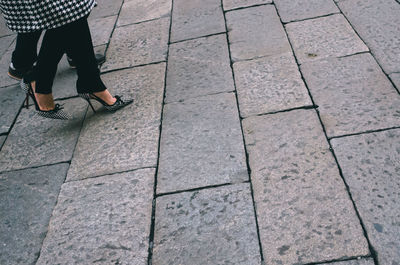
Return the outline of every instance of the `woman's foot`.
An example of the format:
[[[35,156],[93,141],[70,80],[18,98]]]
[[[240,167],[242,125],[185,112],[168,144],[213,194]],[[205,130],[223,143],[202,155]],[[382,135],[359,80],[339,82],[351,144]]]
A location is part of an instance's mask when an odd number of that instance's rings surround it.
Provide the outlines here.
[[[37,93],[35,92],[36,88],[36,82],[35,81],[31,82],[32,89],[33,91],[40,110],[45,111],[55,110],[55,105],[53,97],[51,93],[49,94],[43,94]]]
[[[109,92],[107,88],[106,90],[100,92],[96,92],[92,93],[92,94],[101,99],[106,103],[109,105],[113,105],[117,100],[116,98],[112,96],[110,92]]]

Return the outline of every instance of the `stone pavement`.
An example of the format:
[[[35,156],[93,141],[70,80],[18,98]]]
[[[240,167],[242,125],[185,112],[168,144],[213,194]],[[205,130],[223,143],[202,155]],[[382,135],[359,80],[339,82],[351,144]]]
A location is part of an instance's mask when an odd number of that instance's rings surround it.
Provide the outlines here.
[[[84,101],[76,97],[74,86],[76,75],[62,59],[54,87],[54,95],[75,118],[68,121],[48,120],[35,115],[32,109],[21,108],[24,96],[15,81],[7,77],[6,73],[16,36],[0,22],[0,264],[151,264],[158,265],[251,264],[282,265],[290,264],[381,265],[400,265],[400,0],[98,0],[98,5],[89,18],[96,51],[107,54],[107,62],[101,67],[103,79],[113,93],[134,97],[135,103],[115,113],[91,112]]]

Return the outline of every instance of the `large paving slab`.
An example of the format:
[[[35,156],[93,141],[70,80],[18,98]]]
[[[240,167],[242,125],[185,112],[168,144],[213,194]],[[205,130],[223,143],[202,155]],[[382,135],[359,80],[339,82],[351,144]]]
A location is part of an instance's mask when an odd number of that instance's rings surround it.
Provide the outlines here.
[[[400,72],[400,5],[393,0],[365,0],[363,1],[349,0],[339,2],[339,6],[357,32],[371,50],[375,57],[381,65],[386,73]]]
[[[51,219],[48,232],[43,244],[38,262],[36,264],[119,264],[147,264],[148,247],[151,218],[155,169],[142,169],[137,171],[66,183],[62,186],[58,200]]]
[[[334,57],[339,57],[353,54],[368,51],[368,47],[363,42],[355,33],[351,26],[341,14],[337,14],[330,16],[303,21],[290,23],[286,25],[287,32],[297,58],[300,64],[325,58]]]
[[[290,52],[291,48],[288,41],[284,30],[279,18],[273,5],[267,5],[232,11],[226,13],[226,17],[228,29],[228,33],[232,59],[234,61],[242,60]]]
[[[6,26],[5,19],[4,20],[3,15],[1,15],[0,18],[0,37],[11,35],[17,34],[16,33],[12,31]]]
[[[0,87],[4,87],[13,85],[18,84],[19,84],[19,81],[13,79],[8,76],[8,70],[11,60],[12,55],[13,47],[10,47],[8,51],[1,57],[0,62]]]
[[[57,200],[58,195],[68,169],[68,164],[57,165],[4,173],[0,175],[0,210],[1,214],[0,229],[0,264],[35,264],[45,237],[52,212]]]
[[[5,135],[1,136],[0,137],[0,152],[1,150],[1,149],[3,145],[6,140],[7,136]]]
[[[115,29],[107,51],[107,60],[102,67],[102,71],[112,70],[156,62],[165,61],[168,48],[168,38],[170,22],[169,18],[162,18],[162,19],[121,27]]]
[[[280,16],[282,20],[282,22],[286,23],[292,21],[308,19],[335,13],[339,13],[340,11],[335,4],[333,0],[275,0],[274,2],[278,10]]]
[[[242,135],[236,101],[234,93],[225,93],[212,96],[206,96],[185,101],[181,103],[173,103],[165,105],[164,110],[163,125],[161,139],[157,192],[161,193],[227,183],[241,182],[248,180],[248,175]]]
[[[220,0],[193,0],[189,1],[185,0],[174,0],[172,19],[171,38],[171,42],[173,42],[195,38],[222,32],[226,32],[224,18]]]
[[[123,0],[98,0],[96,1],[98,5],[92,11],[89,18],[92,19],[96,18],[105,17],[116,15],[119,13]]]
[[[5,36],[0,38],[0,56],[2,56],[10,47],[10,46],[16,38],[16,36],[15,35],[11,35],[9,36]],[[13,47],[10,48],[13,49]]]
[[[375,265],[375,264],[372,258],[368,259],[367,259],[361,258],[363,259],[352,260],[348,261],[336,262],[324,263],[320,265]]]
[[[343,58],[305,64],[300,67],[315,102],[319,107],[320,114],[328,135],[330,137],[362,132],[367,131],[400,126],[400,96],[384,74],[374,59],[370,54],[361,54]]]
[[[377,251],[379,264],[397,264],[400,260],[400,211],[399,207],[400,195],[400,169],[399,165],[400,157],[400,130],[390,130],[390,131],[333,139],[332,144],[343,174],[367,231],[368,236],[372,246]]]
[[[331,153],[318,118],[314,110],[296,110],[277,114],[253,117],[243,120],[243,125],[250,165],[262,247],[266,264],[301,264],[327,261],[347,257],[363,256],[369,254],[368,245],[359,221],[338,170],[337,165]]]
[[[166,102],[177,101],[204,95],[222,92],[235,91],[233,80],[232,71],[230,64],[226,35],[224,34],[182,42],[170,45],[168,61],[167,86],[166,91]]]
[[[122,26],[130,24],[137,23],[150,20],[159,18],[169,16],[171,11],[172,5],[172,0],[126,0],[123,5],[118,19],[117,26]]]
[[[391,74],[390,77],[394,84],[397,88],[398,91],[400,91],[400,73],[393,73],[395,74]]]
[[[157,164],[159,132],[164,85],[165,69],[165,63],[160,64],[113,72],[102,76],[103,80],[113,94],[118,94],[128,98],[134,98],[134,103],[114,113],[109,113],[105,111],[100,111],[94,115],[90,109],[85,120],[68,175],[67,181],[81,179],[145,167],[153,167]]]
[[[87,104],[81,99],[71,99],[55,103],[64,104],[64,110],[73,116],[69,121],[48,119],[38,116],[32,107],[22,110],[1,151],[0,162],[0,171],[4,171],[34,167],[68,161],[71,160],[81,127],[84,116],[86,112]]]
[[[192,192],[188,192],[160,197],[157,200],[156,208],[155,231],[153,258],[153,265],[171,264],[192,265],[215,264],[237,264],[250,265],[261,264],[258,240],[250,190],[250,185],[246,183]]]
[[[22,90],[19,85],[14,85],[12,86],[0,88],[0,95],[1,93],[0,102],[0,134],[7,133],[10,129],[15,119],[18,114],[22,104],[25,98],[25,94]]]
[[[272,2],[272,0],[223,0],[223,6],[224,10],[230,10],[238,8],[250,7],[250,6],[266,4],[271,4]]]
[[[89,26],[91,31],[93,46],[97,46],[101,45],[108,44],[111,34],[114,28],[114,26],[116,22],[117,16],[109,16],[111,17],[93,19],[89,19]]]
[[[237,62],[233,65],[235,76],[237,93],[239,102],[241,117],[247,117],[253,115],[260,114],[294,108],[308,105],[312,105],[312,103],[300,74],[299,70],[292,53],[285,53],[279,55],[260,58],[248,61]]]

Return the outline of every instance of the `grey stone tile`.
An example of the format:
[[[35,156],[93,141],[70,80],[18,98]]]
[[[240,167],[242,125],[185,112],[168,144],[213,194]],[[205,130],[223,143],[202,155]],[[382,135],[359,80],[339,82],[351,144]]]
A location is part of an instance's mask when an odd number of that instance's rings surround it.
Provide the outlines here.
[[[339,2],[339,6],[357,32],[368,46],[386,73],[400,72],[400,5],[393,0],[389,1],[383,0],[372,0],[358,1],[349,0]]]
[[[10,30],[6,25],[5,21],[3,17],[3,16],[4,15],[0,16],[0,37],[6,36],[9,35],[15,35],[16,33]]]
[[[272,2],[272,0],[223,0],[223,4],[224,10],[229,10],[237,8],[247,7],[255,5],[267,4],[271,4]]]
[[[11,47],[2,57],[0,61],[0,87],[4,87],[14,85],[19,84],[19,81],[13,79],[8,76],[8,69],[11,61],[12,53],[13,49]]]
[[[174,0],[174,4],[172,18],[171,38],[171,42],[195,38],[212,34],[224,32],[226,31],[224,18],[220,0],[193,0],[189,1],[185,0]]]
[[[314,110],[297,110],[271,115],[252,117],[243,120],[243,126],[249,158],[261,240],[266,264],[303,264],[337,259],[345,257],[369,255],[368,245],[348,194],[328,145],[318,118]]]
[[[345,56],[361,52],[368,51],[368,48],[356,34],[351,26],[341,14],[336,14],[336,15],[303,21],[290,23],[286,25],[288,35],[291,40],[296,56],[300,64],[311,61],[319,60],[324,58]]]
[[[70,68],[66,58],[66,54],[61,60],[58,66],[57,73],[54,81],[52,91],[53,89],[53,95],[55,99],[70,97],[75,96],[77,95],[76,88],[77,74],[75,69]]]
[[[394,73],[390,75],[390,77],[394,84],[397,88],[398,91],[400,91],[400,73]]]
[[[233,65],[235,76],[236,84],[241,116],[243,117],[294,108],[312,104],[305,86],[292,53],[287,53],[248,61],[238,62]]]
[[[315,102],[319,107],[321,118],[324,124],[329,137],[349,134],[392,127],[396,126],[400,126],[400,96],[386,77],[381,70],[374,59],[370,54],[362,54],[338,59],[334,59],[305,64],[301,66],[301,70],[307,83]]]
[[[283,53],[291,52],[291,48],[287,39],[284,29],[276,12],[275,7],[270,5],[237,10],[226,13],[228,31],[232,60],[235,61],[255,58],[264,56],[275,55]]]
[[[152,208],[153,190],[155,169],[142,169],[137,171],[66,183],[62,187],[49,227],[49,231],[44,241],[39,260],[36,264],[92,264],[96,263],[107,264],[147,264],[148,247]]]
[[[202,97],[185,101],[181,103],[173,103],[165,105],[164,109],[163,126],[161,140],[157,192],[161,193],[227,183],[239,182],[248,180],[248,176],[242,136],[235,96],[231,93]]]
[[[32,106],[29,110],[23,108],[1,151],[0,162],[0,171],[12,170],[45,165],[68,161],[72,159],[72,154],[74,149],[86,110],[86,104],[80,99],[72,99],[59,102],[64,105],[65,111],[71,114],[73,118],[67,121],[47,119],[36,115]]]
[[[332,140],[332,145],[351,193],[364,224],[368,234],[371,244],[377,252],[379,264],[396,264],[400,259],[400,228],[399,224],[400,216],[400,210],[399,206],[400,194],[399,164],[400,158],[400,130],[390,130],[390,131],[340,138]]]
[[[6,140],[7,136],[5,135],[1,136],[0,137],[0,152],[1,150],[1,149],[3,145]]]
[[[58,164],[60,165],[49,166],[18,171],[2,173],[0,177],[0,210],[1,214],[0,229],[0,239],[1,243],[0,254],[0,264],[35,264],[45,237],[52,212],[57,200],[58,195],[68,169],[68,164]]]
[[[222,92],[234,91],[234,86],[232,72],[230,65],[229,55],[226,37],[225,35],[218,35],[209,37],[182,42],[170,45],[168,61],[167,86],[166,91],[166,102],[177,101],[204,95]]]
[[[340,13],[340,11],[335,4],[333,0],[275,0],[274,2],[277,8],[281,18],[283,22],[288,22],[298,20],[308,19],[335,13]]]
[[[153,265],[170,264],[202,265],[207,264],[241,264],[246,265],[261,264],[258,240],[249,183],[183,193],[159,197],[156,206],[155,236],[153,254]]]
[[[122,26],[126,25],[140,22],[159,18],[169,16],[171,11],[172,4],[172,0],[126,0],[123,5],[118,19],[117,26]]]
[[[89,19],[89,26],[91,31],[92,37],[93,46],[97,46],[106,44],[108,43],[115,24],[116,22],[117,16],[112,16],[105,18]]]
[[[320,264],[323,265],[373,265],[375,264],[372,258],[368,259],[361,258],[361,259],[346,261],[340,262],[326,263]]]
[[[0,40],[0,56],[2,56],[8,49],[12,49],[14,48],[9,46],[15,41],[16,37],[15,35],[11,35],[9,36],[1,37]]]
[[[108,113],[104,111],[94,114],[90,109],[88,113],[76,149],[67,178],[68,181],[130,170],[138,168],[156,166],[158,153],[159,131],[164,86],[165,68],[165,63],[114,72],[104,75],[103,80],[112,93],[121,95],[125,97],[134,99],[134,103],[114,113]]]
[[[22,90],[19,85],[12,86],[0,88],[0,95],[1,93],[0,102],[0,133],[7,133],[10,129],[11,126],[15,119],[24,100],[25,96],[24,92]]]
[[[98,5],[92,11],[90,17],[90,19],[105,17],[116,15],[119,13],[123,0],[97,0]]]
[[[105,71],[117,69],[166,60],[166,56],[168,48],[168,38],[170,21],[169,18],[162,18],[162,19],[116,28],[107,51],[107,60],[101,69]]]

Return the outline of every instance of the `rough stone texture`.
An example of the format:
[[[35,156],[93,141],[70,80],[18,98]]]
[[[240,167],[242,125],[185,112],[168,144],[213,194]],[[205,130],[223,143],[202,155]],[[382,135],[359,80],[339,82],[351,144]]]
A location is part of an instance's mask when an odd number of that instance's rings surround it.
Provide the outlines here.
[[[0,88],[0,95],[1,93],[0,102],[0,134],[8,132],[18,113],[23,101],[24,101],[25,95],[19,85],[12,86]]]
[[[275,0],[274,2],[277,8],[281,18],[283,22],[287,23],[288,22],[298,20],[308,19],[335,13],[340,13],[340,11],[335,4],[333,0]]]
[[[0,87],[4,87],[14,85],[19,84],[19,81],[13,79],[8,76],[8,70],[11,60],[12,55],[13,47],[10,47],[8,51],[3,55],[0,61]]]
[[[383,132],[353,136],[332,140],[332,144],[350,191],[366,228],[371,244],[378,253],[378,258],[379,264],[397,264],[400,260],[400,211],[399,207],[400,195],[400,129]]]
[[[319,105],[319,111],[329,137],[349,134],[372,130],[387,128],[396,126],[400,126],[400,96],[378,66],[376,62],[370,54],[361,54],[339,59],[333,59],[326,61],[321,61],[302,65],[301,69],[316,104]]]
[[[33,108],[22,110],[1,151],[0,162],[0,171],[27,168],[63,162],[71,160],[74,149],[86,110],[86,104],[80,99],[72,99],[59,102],[58,103],[64,104],[65,111],[71,114],[73,118],[67,121],[48,119],[38,116],[35,112]]]
[[[228,12],[226,16],[229,34],[228,33],[229,38],[232,60],[235,61],[271,55],[275,55],[292,51],[287,38],[284,29],[276,12],[275,7],[271,5],[266,6],[261,6]]]
[[[391,74],[390,77],[394,84],[397,88],[398,91],[400,91],[400,73],[393,73],[395,74]]]
[[[374,259],[358,259],[356,260],[346,261],[340,262],[326,263],[320,264],[323,265],[373,265],[375,264],[373,260]]]
[[[369,254],[368,245],[350,199],[347,192],[334,159],[332,155],[315,111],[311,110],[298,110],[278,114],[246,118],[243,125],[250,165],[261,240],[266,264],[301,264],[319,262],[353,256],[363,256]]]
[[[1,136],[0,137],[0,152],[1,150],[1,149],[3,145],[6,140],[7,136],[5,135]]]
[[[241,117],[247,117],[253,115],[277,111],[309,105],[312,105],[312,103],[300,74],[292,53],[286,53],[280,55],[261,58],[249,61],[238,62],[233,65],[239,102]]]
[[[371,50],[375,57],[382,66],[385,72],[389,74],[395,72],[400,72],[400,5],[393,0],[366,0],[362,1],[350,0],[339,2],[339,6],[352,25]]]
[[[57,205],[54,211],[49,227],[49,231],[43,244],[40,257],[37,264],[92,264],[96,263],[103,264],[146,264],[147,260],[151,218],[155,169],[145,169],[136,171],[67,183],[62,186]]]
[[[109,113],[105,111],[100,111],[93,115],[92,109],[89,111],[84,124],[68,174],[67,181],[125,171],[139,168],[156,166],[158,153],[159,130],[164,87],[165,63],[109,73],[103,76],[103,80],[113,94],[122,95],[127,98],[134,98],[134,103],[114,113]]]
[[[249,183],[235,185],[159,197],[156,206],[155,237],[154,241],[153,260],[153,265],[170,264],[200,265],[207,264],[237,264],[250,265],[261,264],[258,240]]]
[[[169,18],[163,18],[161,19],[147,22],[118,28],[115,29],[107,53],[107,60],[101,69],[105,71],[145,64],[162,61],[166,60],[166,56],[168,48],[168,38],[170,21]]]
[[[54,98],[58,99],[63,98],[75,96],[77,95],[76,88],[77,74],[75,69],[70,68],[66,58],[66,54],[61,60],[58,66],[57,72],[53,85],[53,94]]]
[[[272,2],[272,0],[223,0],[223,4],[224,10],[229,10],[237,8],[247,7],[255,5],[267,4],[271,4]]]
[[[1,15],[0,18],[0,37],[1,37],[9,35],[13,35],[17,33],[11,31],[6,25],[5,21],[3,17],[3,15]]]
[[[90,19],[89,22],[89,26],[91,31],[92,37],[93,46],[97,46],[106,44],[108,43],[116,21],[117,17],[118,16],[109,16],[111,17],[104,18]]]
[[[49,221],[58,196],[59,191],[68,169],[68,164],[57,165],[12,172],[4,173],[0,174],[0,210],[1,214],[0,229],[0,264],[35,264],[39,254],[43,240],[46,234]]]
[[[234,86],[232,72],[230,65],[226,35],[218,35],[205,38],[197,39],[189,41],[172,44],[169,51],[167,80],[166,97],[166,102],[177,101],[204,95],[222,92],[234,91]]]
[[[165,105],[161,141],[157,191],[161,193],[227,183],[239,182],[248,180],[248,176],[242,136],[235,97],[232,93],[227,93],[187,100],[182,103],[173,103]]]
[[[363,42],[355,33],[351,26],[341,14],[337,14],[335,15],[309,20],[286,24],[287,31],[297,58],[300,64],[325,58],[334,57],[339,57],[354,54],[360,52],[368,51],[368,47]]]
[[[98,6],[93,9],[91,13],[89,18],[92,19],[96,18],[105,17],[116,15],[119,13],[123,0],[97,0]]]
[[[117,26],[122,26],[163,17],[169,16],[171,11],[172,4],[172,0],[126,0],[123,5],[118,19]]]
[[[171,38],[171,42],[174,42],[208,35],[216,33],[225,32],[225,25],[223,13],[221,5],[221,0],[193,0],[189,1],[185,0],[174,0],[172,19]]]
[[[10,47],[10,46],[16,38],[16,36],[15,35],[11,35],[9,36],[1,37],[0,40],[0,57],[9,49],[13,49],[13,47]]]

